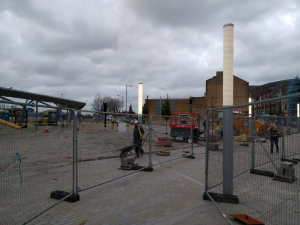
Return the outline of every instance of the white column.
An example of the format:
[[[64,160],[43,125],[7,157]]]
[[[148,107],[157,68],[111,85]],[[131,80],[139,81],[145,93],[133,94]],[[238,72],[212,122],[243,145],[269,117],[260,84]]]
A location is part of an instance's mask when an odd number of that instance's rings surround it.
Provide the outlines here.
[[[249,117],[252,117],[252,107],[253,106],[249,105],[249,110],[248,111]],[[250,97],[249,99],[249,103],[251,103],[252,99]]]
[[[232,24],[226,24],[224,25],[223,44],[223,106],[232,106],[233,104],[233,46],[234,42],[233,38],[234,32],[234,25]]]
[[[138,114],[140,115],[142,114],[143,100],[143,83],[139,83],[138,94]],[[142,116],[137,117],[139,118],[139,125],[142,125]]]

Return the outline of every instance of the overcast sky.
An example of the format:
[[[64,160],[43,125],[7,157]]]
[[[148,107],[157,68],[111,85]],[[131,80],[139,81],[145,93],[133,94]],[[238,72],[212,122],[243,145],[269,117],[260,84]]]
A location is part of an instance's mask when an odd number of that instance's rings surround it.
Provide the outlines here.
[[[248,0],[142,0],[89,0],[85,1],[73,0],[0,0],[0,86],[14,89],[60,97],[86,102],[89,109],[96,93],[117,98],[122,94],[125,108],[126,85],[133,85],[128,88],[127,102],[132,104],[137,112],[138,83],[144,83],[144,98],[166,98],[167,93],[173,98],[187,98],[191,96],[202,96],[205,92],[205,81],[213,77],[217,71],[223,71],[223,24],[234,23],[234,75],[249,82],[249,85],[257,85],[290,78],[300,75],[300,0],[270,0],[266,1]]]

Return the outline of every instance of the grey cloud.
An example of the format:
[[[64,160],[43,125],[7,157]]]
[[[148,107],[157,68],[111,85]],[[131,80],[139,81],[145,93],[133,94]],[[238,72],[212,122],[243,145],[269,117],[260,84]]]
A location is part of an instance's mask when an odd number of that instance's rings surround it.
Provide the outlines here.
[[[259,21],[266,16],[281,8],[285,3],[279,0],[273,1],[243,1],[235,0],[225,1],[221,0],[207,1],[190,0],[186,1],[176,0],[167,0],[163,1],[157,0],[150,1],[144,0],[132,0],[127,2],[128,7],[141,18],[147,18],[157,24],[164,26],[171,26],[202,27],[210,31],[210,26],[214,23],[221,23],[220,25],[231,22],[235,23],[236,22],[243,24],[243,25],[253,23]]]
[[[234,74],[252,84],[260,84],[277,80],[290,78],[299,75],[299,62],[300,18],[299,3],[295,1],[244,1],[230,0],[198,1],[194,0],[186,1],[169,0],[163,1],[134,0],[113,2],[107,1],[40,1],[5,1],[0,6],[0,42],[5,43],[0,50],[0,73],[2,85],[28,91],[58,96],[63,93],[66,98],[92,102],[96,93],[117,98],[122,94],[125,102],[126,84],[133,85],[128,90],[128,102],[136,106],[138,82],[144,82],[144,99],[147,95],[151,98],[165,98],[167,93],[173,98],[185,98],[191,96],[203,96],[205,89],[205,81],[223,69],[223,24],[231,22],[235,24]]]

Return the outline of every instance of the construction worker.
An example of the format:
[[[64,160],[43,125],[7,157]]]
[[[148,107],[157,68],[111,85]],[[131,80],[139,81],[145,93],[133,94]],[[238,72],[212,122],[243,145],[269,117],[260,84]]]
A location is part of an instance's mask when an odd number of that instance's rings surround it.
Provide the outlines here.
[[[133,142],[136,146],[135,147],[135,152],[138,158],[139,157],[140,153],[142,157],[144,153],[144,151],[141,147],[143,139],[144,131],[144,130],[140,125],[139,127],[138,122],[136,119],[134,122],[135,127],[134,125],[133,134]]]
[[[114,127],[115,119],[113,116],[111,120],[113,127],[111,129],[115,128]]]

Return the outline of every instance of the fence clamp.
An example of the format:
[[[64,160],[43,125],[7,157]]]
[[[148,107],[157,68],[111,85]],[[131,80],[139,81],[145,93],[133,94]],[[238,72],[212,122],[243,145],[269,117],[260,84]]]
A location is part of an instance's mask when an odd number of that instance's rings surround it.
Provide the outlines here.
[[[20,183],[20,187],[22,187],[22,177],[20,165],[21,163],[21,159],[19,153],[16,153],[16,155],[14,161],[15,162],[19,162],[19,172],[21,180]]]

